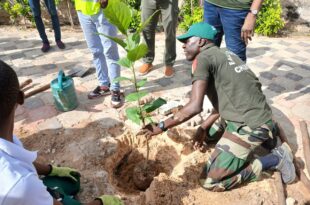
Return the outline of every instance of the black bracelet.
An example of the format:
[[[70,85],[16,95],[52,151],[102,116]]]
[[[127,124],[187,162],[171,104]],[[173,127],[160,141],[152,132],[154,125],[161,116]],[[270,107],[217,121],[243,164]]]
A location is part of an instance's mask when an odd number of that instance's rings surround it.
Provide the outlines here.
[[[101,199],[99,198],[95,198],[94,201],[97,201],[95,200],[100,201],[100,204],[103,205],[104,205]]]

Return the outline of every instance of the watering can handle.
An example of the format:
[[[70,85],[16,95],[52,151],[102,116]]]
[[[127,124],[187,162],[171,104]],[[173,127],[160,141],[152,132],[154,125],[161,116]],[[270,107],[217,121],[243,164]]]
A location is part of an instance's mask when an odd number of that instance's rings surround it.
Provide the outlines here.
[[[64,70],[59,70],[58,77],[58,86],[60,90],[63,90],[63,79],[65,76],[64,72],[62,71]]]

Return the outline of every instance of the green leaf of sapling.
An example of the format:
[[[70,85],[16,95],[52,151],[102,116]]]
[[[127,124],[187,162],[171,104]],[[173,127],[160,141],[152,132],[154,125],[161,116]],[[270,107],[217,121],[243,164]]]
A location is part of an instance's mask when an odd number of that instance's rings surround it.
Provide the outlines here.
[[[140,88],[144,86],[146,84],[147,80],[146,78],[144,79],[143,79],[137,82],[137,87]]]
[[[136,100],[140,99],[148,94],[146,91],[142,91],[138,92],[134,92],[129,94],[125,97],[126,101],[130,102],[134,101],[138,101]]]
[[[167,103],[166,100],[162,99],[163,98],[159,98],[149,103],[147,103],[143,106],[143,110],[148,113],[149,113],[157,109],[163,105]]]
[[[104,14],[110,23],[116,26],[120,32],[127,36],[127,31],[129,27],[130,23],[132,19],[132,14],[131,10],[128,5],[123,2],[122,2],[119,0],[114,0],[112,1],[110,0],[108,5],[107,8],[103,9]]]
[[[131,33],[133,34],[129,34],[128,38],[126,40],[127,44],[126,51],[129,51],[135,48],[139,45],[140,41],[140,34],[138,33]]]
[[[119,59],[117,63],[121,66],[128,68],[131,68],[132,67],[132,63],[134,63],[127,58],[128,57],[124,57],[120,59]]]
[[[98,35],[102,35],[106,37],[115,42],[121,46],[125,49],[127,45],[124,41],[124,40],[117,37],[114,37],[106,35],[102,33],[97,33]]]
[[[126,117],[127,115],[128,119],[139,125],[140,125],[141,120],[142,122],[140,112],[138,107],[128,107],[130,108],[126,108],[125,113],[126,111]]]
[[[156,10],[146,21],[142,22],[142,23],[141,27],[137,30],[137,33],[140,33],[150,22],[152,18],[156,15],[158,15],[160,10]]]
[[[148,51],[148,48],[146,44],[143,43],[141,44],[135,48],[129,51],[128,50],[127,57],[128,59],[132,61],[136,61],[145,56]]]

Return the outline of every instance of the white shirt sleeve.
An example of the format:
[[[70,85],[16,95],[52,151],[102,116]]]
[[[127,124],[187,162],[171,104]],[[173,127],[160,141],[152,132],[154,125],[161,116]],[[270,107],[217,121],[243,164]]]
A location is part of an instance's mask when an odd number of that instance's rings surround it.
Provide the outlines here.
[[[4,204],[7,205],[53,205],[53,199],[52,197],[47,190],[46,186],[43,183],[38,177],[38,176],[32,173],[31,173],[20,179],[10,191],[7,195],[5,201],[4,199]]]

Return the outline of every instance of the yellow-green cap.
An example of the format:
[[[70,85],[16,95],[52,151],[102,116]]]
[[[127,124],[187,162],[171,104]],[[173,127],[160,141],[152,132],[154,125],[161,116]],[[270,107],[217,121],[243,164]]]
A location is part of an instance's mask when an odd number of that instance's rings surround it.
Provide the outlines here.
[[[177,37],[178,40],[182,42],[186,41],[189,38],[194,36],[210,40],[214,40],[215,35],[217,34],[217,30],[212,26],[207,23],[203,22],[201,22],[199,23],[193,24],[186,33]]]

